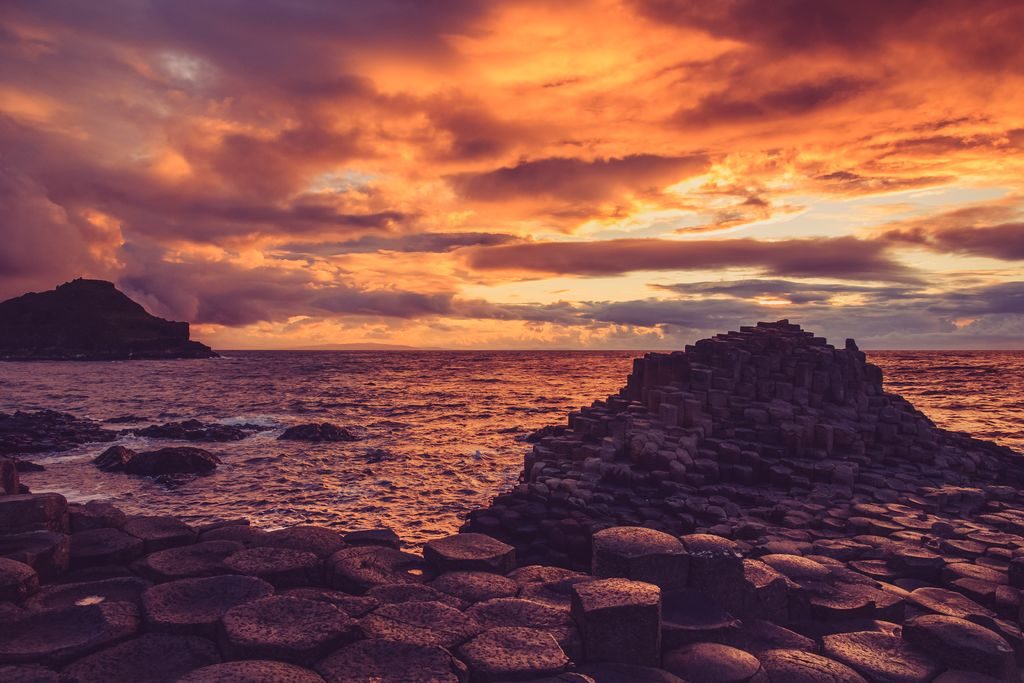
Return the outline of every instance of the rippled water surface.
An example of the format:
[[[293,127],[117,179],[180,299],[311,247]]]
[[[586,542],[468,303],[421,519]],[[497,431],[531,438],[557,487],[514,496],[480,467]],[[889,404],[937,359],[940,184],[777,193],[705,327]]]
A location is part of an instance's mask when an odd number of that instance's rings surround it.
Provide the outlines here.
[[[521,440],[528,432],[548,424],[562,424],[569,411],[615,392],[625,382],[634,352],[234,352],[221,359],[195,361],[98,363],[0,363],[0,411],[56,409],[100,420],[133,414],[135,422],[108,426],[116,428],[192,418],[229,423],[259,422],[275,428],[240,441],[206,446],[225,460],[215,473],[173,490],[142,478],[98,472],[88,461],[109,444],[99,444],[64,453],[33,456],[48,471],[23,475],[34,490],[58,490],[72,499],[111,498],[127,510],[171,513],[195,520],[244,516],[265,527],[308,522],[349,529],[383,525],[394,527],[408,541],[419,542],[457,529],[465,512],[484,503],[516,479],[527,447]],[[1024,451],[1024,353],[875,352],[870,357],[885,370],[889,390],[903,393],[944,427],[969,431]],[[362,438],[357,442],[315,445],[275,440],[288,424],[325,420],[356,429]],[[173,444],[127,436],[120,442],[134,449]]]

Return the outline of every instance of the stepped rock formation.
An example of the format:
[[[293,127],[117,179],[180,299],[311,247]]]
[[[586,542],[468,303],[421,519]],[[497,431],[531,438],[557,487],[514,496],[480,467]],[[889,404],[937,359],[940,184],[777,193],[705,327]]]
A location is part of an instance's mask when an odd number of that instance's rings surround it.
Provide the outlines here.
[[[952,500],[968,509],[980,509],[987,499],[1008,493],[996,485],[1020,488],[1024,479],[1024,458],[1003,447],[939,428],[901,397],[884,391],[881,370],[867,361],[852,339],[841,350],[784,320],[704,339],[680,352],[652,353],[635,360],[632,374],[618,394],[569,416],[568,430],[547,430],[526,459],[519,486],[471,515],[465,529],[491,534],[517,546],[522,557],[576,567],[590,565],[590,537],[596,530],[613,525],[637,525],[678,534],[705,531],[764,544],[793,530],[812,529],[811,536],[850,535],[869,528],[855,509],[857,502],[894,503],[909,497],[914,506],[928,512]]]
[[[0,303],[0,360],[113,360],[136,359],[208,358],[217,356],[209,347],[189,339],[189,325],[185,322],[168,321],[151,315],[140,305],[115,288],[112,283],[99,280],[76,279],[47,292],[26,294]]]

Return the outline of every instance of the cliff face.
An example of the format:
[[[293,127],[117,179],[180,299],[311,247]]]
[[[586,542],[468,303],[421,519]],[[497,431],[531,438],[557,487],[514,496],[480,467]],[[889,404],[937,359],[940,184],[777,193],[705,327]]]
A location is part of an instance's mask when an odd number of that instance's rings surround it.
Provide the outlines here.
[[[112,283],[99,280],[76,279],[47,292],[26,294],[0,303],[0,360],[94,360],[204,358],[217,356],[210,348],[196,341],[189,341],[189,323],[169,321],[151,315],[140,305],[115,288]]]
[[[840,349],[786,321],[761,324],[700,341],[683,352],[649,354],[635,361],[632,374],[618,394],[569,416],[567,431],[544,435],[525,459],[520,485],[470,517],[466,529],[495,535],[518,546],[525,555],[577,566],[589,559],[591,533],[611,525],[638,525],[674,533],[709,532],[739,538],[775,527],[796,528],[819,523],[845,528],[850,504],[865,499],[895,501],[911,494],[918,502],[956,495],[956,488],[1008,484],[1018,489],[1024,481],[1024,460],[1006,448],[940,429],[902,397],[884,391],[881,373],[850,340]]]

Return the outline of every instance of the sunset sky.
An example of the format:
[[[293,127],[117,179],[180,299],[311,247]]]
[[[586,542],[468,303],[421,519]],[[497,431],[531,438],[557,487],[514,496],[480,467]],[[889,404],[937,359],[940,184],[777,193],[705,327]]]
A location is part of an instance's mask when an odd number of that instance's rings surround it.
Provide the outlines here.
[[[760,320],[789,318],[836,341],[853,335],[866,348],[1024,348],[1024,4],[1017,0],[573,0],[485,2],[481,0],[112,0],[72,2],[6,0],[0,8],[0,299],[46,289],[77,276],[109,279],[157,315],[193,322],[193,336],[217,348],[281,348],[365,342],[448,348],[676,348],[703,336]]]

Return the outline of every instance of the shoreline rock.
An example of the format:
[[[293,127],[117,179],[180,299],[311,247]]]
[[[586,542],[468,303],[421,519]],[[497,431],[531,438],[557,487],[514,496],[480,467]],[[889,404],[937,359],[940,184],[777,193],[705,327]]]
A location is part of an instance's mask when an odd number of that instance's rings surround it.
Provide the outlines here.
[[[359,438],[350,430],[327,422],[321,423],[311,423],[292,426],[288,428],[279,436],[277,440],[292,440],[312,442],[343,442],[354,441]]]

